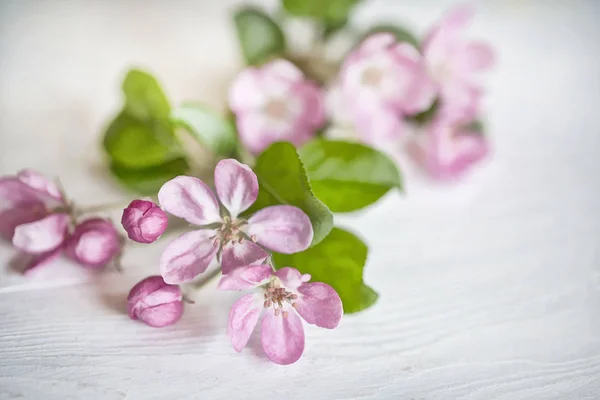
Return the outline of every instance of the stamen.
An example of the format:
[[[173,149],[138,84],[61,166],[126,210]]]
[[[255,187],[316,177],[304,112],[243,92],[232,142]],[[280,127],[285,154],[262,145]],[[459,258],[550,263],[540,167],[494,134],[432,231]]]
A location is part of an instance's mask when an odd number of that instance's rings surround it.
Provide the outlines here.
[[[298,306],[297,303],[292,303],[291,306],[295,309],[297,309]]]
[[[281,312],[282,311],[278,308],[276,308],[274,314],[276,315],[274,316],[279,316]]]
[[[294,300],[298,299],[298,295],[294,294],[292,294],[288,297],[293,300]]]
[[[283,311],[282,314],[283,318],[287,318],[288,317],[288,313],[287,311]]]
[[[256,235],[251,235],[251,237],[250,237],[253,242],[255,243],[257,242],[257,238]]]

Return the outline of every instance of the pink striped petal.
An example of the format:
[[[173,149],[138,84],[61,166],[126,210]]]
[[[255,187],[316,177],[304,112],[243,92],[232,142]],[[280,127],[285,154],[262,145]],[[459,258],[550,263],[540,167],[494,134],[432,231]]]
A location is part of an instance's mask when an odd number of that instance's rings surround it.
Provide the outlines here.
[[[218,202],[210,188],[198,178],[186,176],[179,176],[165,183],[161,188],[158,194],[158,198],[161,205],[166,211],[195,225],[204,225],[221,221]]]
[[[295,302],[297,311],[304,319],[307,322],[323,328],[331,329],[336,328],[343,314],[343,309],[341,299],[335,290],[330,286],[324,283],[317,282],[305,283],[298,288],[298,292],[301,294]]]
[[[20,225],[36,221],[44,217],[46,213],[45,205],[41,202],[33,202],[31,203],[25,203],[11,209],[0,211],[0,236],[7,240],[11,240],[14,234],[15,228]]]
[[[20,181],[24,183],[30,187],[40,192],[45,195],[49,196],[59,201],[63,201],[61,193],[56,183],[51,180],[47,179],[45,176],[38,172],[30,169],[25,169],[20,171],[17,175]]]
[[[232,307],[230,313],[228,325],[228,335],[231,341],[233,347],[237,352],[241,352],[246,345],[258,321],[261,312],[262,306],[261,296],[257,294],[248,294],[241,297]]]
[[[270,249],[281,253],[290,254],[305,250],[309,247],[313,237],[313,229],[310,221],[308,217],[303,211],[296,207],[287,205],[279,205],[264,208],[260,210],[251,217],[248,222],[248,234],[256,237],[258,243]]]
[[[310,280],[311,276],[308,274],[301,274],[297,269],[290,267],[285,267],[276,271],[275,275],[278,277],[286,288],[292,291],[296,291],[301,285]]]
[[[495,61],[495,55],[491,46],[486,43],[478,41],[472,41],[467,44],[465,51],[467,60],[467,67],[470,71],[475,72],[488,69],[492,67]]]
[[[227,274],[237,267],[254,264],[261,264],[268,258],[269,254],[259,246],[251,241],[246,240],[241,243],[229,243],[223,247],[221,258],[221,266],[223,274]]]
[[[59,213],[50,215],[40,220],[25,224],[19,225],[15,230],[12,242],[16,248],[26,253],[35,254],[47,252],[54,249],[63,243],[66,235],[69,219],[68,214]]]
[[[298,122],[307,125],[313,129],[320,127],[325,123],[325,108],[324,95],[320,88],[311,82],[307,81],[296,85],[294,89],[296,95],[302,102],[302,112],[298,118]]]
[[[162,304],[151,307],[141,309],[136,315],[138,319],[150,326],[156,328],[164,327],[176,323],[181,317],[183,314],[184,303],[180,301],[174,301],[174,302]]]
[[[169,284],[177,284],[191,280],[201,273],[204,272],[210,263],[214,258],[218,250],[218,246],[212,238],[214,231],[210,230],[198,230],[183,234],[168,245],[162,254],[160,262],[160,270],[165,282]]]
[[[246,165],[241,163],[234,159],[226,159],[220,161],[217,165],[214,172],[214,178],[216,190],[220,201],[227,209],[234,220],[239,214],[249,208],[256,200],[258,193],[258,180],[254,172]]]
[[[261,69],[261,73],[265,75],[271,75],[276,76],[284,80],[293,82],[300,81],[304,79],[304,75],[294,64],[289,61],[282,59],[276,59],[264,65]]]
[[[254,68],[250,67],[239,73],[231,85],[229,91],[228,100],[230,108],[236,113],[246,112],[259,109],[266,101],[267,97],[266,98],[267,93],[261,90],[261,72]]]
[[[228,274],[222,276],[217,287],[222,290],[245,290],[254,288],[262,285],[269,281],[273,275],[273,271],[271,265],[249,265],[236,268]]]
[[[261,329],[261,338],[262,346],[268,358],[275,363],[282,365],[286,365],[296,362],[301,356],[303,352],[305,344],[304,330],[300,317],[295,313],[291,307],[284,305],[284,310],[287,314],[286,318],[282,314],[275,316],[273,310],[267,310],[262,320]]]
[[[390,46],[397,41],[396,40],[393,34],[386,32],[379,32],[381,33],[376,33],[369,36],[361,43],[359,50],[361,55],[365,55],[377,52]]]

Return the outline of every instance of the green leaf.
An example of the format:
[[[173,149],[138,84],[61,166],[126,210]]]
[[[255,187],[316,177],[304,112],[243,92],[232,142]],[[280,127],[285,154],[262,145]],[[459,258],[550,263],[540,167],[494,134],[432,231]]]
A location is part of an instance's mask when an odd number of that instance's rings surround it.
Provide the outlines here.
[[[337,26],[348,20],[350,12],[355,5],[362,0],[282,0],[282,4],[287,12],[295,16],[302,17],[308,17],[318,19],[326,25]]]
[[[247,213],[252,213],[266,207],[281,204],[293,205],[303,210],[310,219],[314,230],[313,245],[324,239],[333,227],[333,216],[326,206],[313,194],[300,158],[294,146],[286,141],[273,144],[260,155],[254,170],[258,177],[259,183],[259,194],[257,200]]]
[[[283,54],[285,50],[285,40],[283,32],[277,23],[266,14],[255,8],[247,7],[236,12],[234,18],[237,34],[246,62],[251,65],[257,65],[261,64],[269,59]]]
[[[437,97],[432,104],[429,109],[422,112],[414,115],[407,118],[408,120],[417,124],[418,125],[424,125],[432,121],[436,114],[439,108],[440,101]]]
[[[485,134],[485,126],[482,120],[475,120],[470,122],[470,123],[463,127],[463,130],[467,131],[471,133],[480,135],[484,136]]]
[[[195,139],[218,155],[226,157],[231,156],[236,149],[236,135],[234,126],[232,122],[220,116],[205,106],[198,104],[185,104],[171,111],[171,121],[177,126],[181,126],[192,134]]]
[[[123,111],[110,124],[105,134],[103,144],[112,161],[126,168],[143,168],[158,165],[182,155],[182,150],[174,135],[172,127],[168,121],[151,120],[141,121]]]
[[[396,188],[402,190],[402,186],[400,174],[394,163],[384,154],[372,148],[361,144],[342,141],[330,141],[322,139],[316,139],[303,146],[299,151],[310,181],[314,194],[334,212],[347,212],[357,210],[374,203],[391,189]]]
[[[113,162],[110,166],[110,170],[124,186],[137,193],[144,195],[156,195],[161,186],[167,181],[179,175],[185,174],[188,170],[188,162],[182,157],[181,157],[162,164],[145,168],[134,169],[125,167]]]
[[[368,249],[364,242],[350,232],[335,227],[321,243],[300,253],[290,255],[277,253],[272,256],[277,268],[289,266],[297,269],[302,273],[309,273],[312,277],[312,281],[323,282],[333,287],[337,292],[342,300],[345,313],[354,313],[365,309],[374,304],[378,297],[377,293],[363,282],[363,270],[366,262]]]
[[[154,119],[167,119],[170,113],[170,106],[168,100],[156,79],[150,74],[140,70],[133,69],[128,72],[122,85],[122,89],[125,97],[125,109],[127,113],[141,120]]]
[[[419,50],[419,42],[417,38],[405,28],[396,25],[386,24],[382,24],[369,29],[366,33],[361,40],[373,34],[378,33],[384,32],[391,33],[395,36],[398,42],[406,42],[412,45]]]

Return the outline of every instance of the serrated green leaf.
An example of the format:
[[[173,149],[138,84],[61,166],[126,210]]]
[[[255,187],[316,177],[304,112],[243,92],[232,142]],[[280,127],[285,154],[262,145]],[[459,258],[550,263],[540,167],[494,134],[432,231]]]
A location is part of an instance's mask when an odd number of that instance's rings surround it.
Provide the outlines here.
[[[402,184],[400,174],[394,163],[384,154],[370,147],[357,143],[341,141],[332,141],[321,139],[317,139],[308,143],[298,150],[306,170],[314,193],[322,201],[334,212],[347,212],[357,210],[372,204],[393,188],[402,189]]]
[[[419,40],[411,33],[406,29],[400,26],[389,24],[382,24],[371,28],[367,31],[361,40],[371,35],[376,33],[385,32],[393,34],[396,38],[398,42],[406,42],[412,45],[419,50]]]
[[[181,147],[174,137],[173,129],[167,121],[150,120],[146,121],[141,121],[122,111],[110,124],[105,134],[103,144],[106,151],[113,161],[122,166],[129,168],[144,168],[164,163],[182,155]]]
[[[260,155],[254,168],[259,181],[259,194],[257,200],[247,213],[252,213],[268,206],[283,204],[293,205],[303,210],[311,220],[314,232],[313,245],[324,239],[333,227],[333,216],[326,206],[313,194],[304,168],[295,147],[286,141],[273,144]]]
[[[230,156],[235,152],[237,143],[235,129],[233,123],[215,113],[206,106],[198,104],[185,104],[171,111],[171,120],[176,126],[180,126],[190,132],[195,139],[212,151],[217,155],[226,157]]]
[[[310,274],[313,281],[323,282],[333,287],[337,292],[342,300],[345,313],[354,313],[365,309],[373,305],[378,298],[378,294],[363,282],[363,270],[366,262],[368,250],[366,245],[361,239],[349,232],[339,228],[334,228],[322,242],[311,248],[299,253],[289,255],[276,253],[272,256],[277,269],[288,266],[296,268],[302,273]]]
[[[285,38],[282,30],[279,26],[273,19],[263,12],[255,8],[247,7],[236,12],[234,16],[234,20],[238,38],[246,61],[250,65],[258,65],[263,63],[271,58],[282,55],[285,51]]]
[[[161,186],[167,181],[175,177],[186,173],[189,167],[187,161],[182,157],[161,164],[145,168],[134,169],[122,166],[114,162],[110,164],[110,169],[114,176],[126,187],[134,192],[144,195],[156,195]]]
[[[171,108],[168,100],[157,80],[150,74],[140,70],[134,69],[129,71],[124,80],[122,85],[122,89],[125,97],[125,109],[128,114],[141,120],[156,119],[168,119]]]

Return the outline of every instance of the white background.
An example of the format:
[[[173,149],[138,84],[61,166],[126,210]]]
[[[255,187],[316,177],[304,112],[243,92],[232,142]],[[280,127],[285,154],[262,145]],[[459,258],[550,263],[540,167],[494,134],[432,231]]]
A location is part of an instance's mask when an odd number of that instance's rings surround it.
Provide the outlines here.
[[[158,272],[157,260],[167,241],[133,248],[126,254],[124,274],[87,275],[63,259],[28,279],[10,272],[7,265],[14,252],[7,243],[0,245],[0,398],[40,399],[244,399],[267,398],[306,399],[600,399],[600,161],[600,57],[600,2],[579,0],[481,1],[473,34],[493,41],[499,54],[499,65],[490,76],[487,120],[495,152],[486,166],[457,187],[430,186],[409,176],[407,196],[392,193],[375,206],[355,215],[337,216],[338,223],[360,234],[371,245],[365,280],[381,294],[378,303],[366,312],[345,317],[336,331],[307,327],[307,349],[299,362],[286,368],[268,363],[255,337],[241,355],[232,350],[225,333],[228,311],[238,294],[218,292],[211,286],[201,292],[178,325],[158,330],[130,321],[124,313],[124,299],[129,288],[142,277]],[[132,65],[143,66],[158,75],[174,104],[195,99],[223,108],[225,88],[241,64],[228,14],[234,1],[5,1],[0,2],[0,174],[11,174],[26,166],[60,177],[70,196],[86,204],[123,199],[126,195],[106,175],[98,142],[104,124],[120,105],[119,85],[125,70]],[[381,18],[408,22],[421,33],[447,9],[451,1],[374,0],[360,9],[355,21],[364,25]]]

